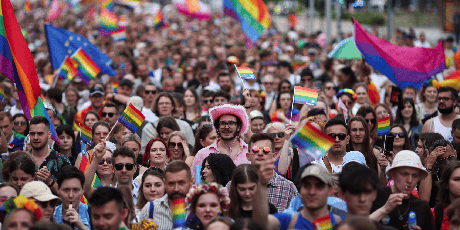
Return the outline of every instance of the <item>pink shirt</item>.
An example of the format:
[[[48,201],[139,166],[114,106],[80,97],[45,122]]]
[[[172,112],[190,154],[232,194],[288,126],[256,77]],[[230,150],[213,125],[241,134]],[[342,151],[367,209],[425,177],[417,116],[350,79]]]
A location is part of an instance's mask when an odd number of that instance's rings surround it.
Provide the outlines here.
[[[217,139],[213,144],[198,151],[193,161],[191,170],[193,179],[194,179],[195,171],[195,165],[202,165],[203,161],[212,153],[216,153],[220,154],[220,151],[217,145],[217,142],[221,139]],[[248,164],[252,163],[247,159],[248,147],[248,146],[241,138],[239,141],[240,143],[239,150],[234,160],[233,161],[236,166],[243,164]]]

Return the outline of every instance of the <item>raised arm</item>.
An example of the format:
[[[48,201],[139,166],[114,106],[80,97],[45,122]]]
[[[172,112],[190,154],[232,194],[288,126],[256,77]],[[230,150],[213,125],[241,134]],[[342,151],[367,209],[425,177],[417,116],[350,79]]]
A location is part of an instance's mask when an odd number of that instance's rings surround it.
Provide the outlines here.
[[[105,142],[101,143],[100,143],[95,146],[93,156],[91,160],[90,164],[86,172],[85,173],[85,185],[84,194],[86,198],[89,198],[95,190],[96,189],[92,187],[92,182],[93,182],[97,167],[100,161],[104,155],[107,147],[105,146]]]
[[[290,137],[295,130],[294,126],[287,124],[285,128],[285,136],[286,136],[284,144],[279,154],[280,156],[280,160],[278,166],[278,171],[281,175],[285,175],[288,171],[293,157],[292,154],[292,150],[290,147],[291,142],[290,141]]]

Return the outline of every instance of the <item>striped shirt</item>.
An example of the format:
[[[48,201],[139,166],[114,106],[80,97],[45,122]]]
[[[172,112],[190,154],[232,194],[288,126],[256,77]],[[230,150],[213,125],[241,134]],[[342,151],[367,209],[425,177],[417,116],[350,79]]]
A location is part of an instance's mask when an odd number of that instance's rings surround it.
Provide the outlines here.
[[[170,207],[169,206],[169,201],[168,196],[166,193],[163,197],[153,201],[154,207],[153,216],[153,220],[158,226],[157,230],[158,229],[162,230],[165,229],[173,229],[173,215]],[[150,202],[147,202],[145,206],[142,209],[139,216],[140,216],[139,222],[142,222],[144,220],[149,218],[150,206]],[[190,214],[189,207],[186,207],[186,218]]]

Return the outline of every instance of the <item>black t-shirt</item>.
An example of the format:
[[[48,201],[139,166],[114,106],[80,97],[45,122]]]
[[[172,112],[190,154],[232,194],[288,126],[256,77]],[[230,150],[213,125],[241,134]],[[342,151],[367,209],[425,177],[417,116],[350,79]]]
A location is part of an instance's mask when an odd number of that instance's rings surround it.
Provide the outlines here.
[[[240,205],[239,210],[241,214],[242,218],[252,218],[252,210],[243,210],[241,206]],[[277,209],[273,204],[269,203],[268,202],[269,208],[269,213],[272,214],[277,213]]]
[[[404,229],[403,226],[407,224],[408,217],[410,212],[413,211],[416,213],[417,226],[424,230],[435,230],[435,227],[433,217],[429,205],[425,202],[415,197],[411,194],[409,199],[405,199],[402,204],[382,219],[381,223],[392,226],[398,229]],[[378,192],[376,200],[374,201],[371,213],[385,205],[391,193],[391,187],[378,188]],[[400,216],[402,216],[402,220],[400,220]]]

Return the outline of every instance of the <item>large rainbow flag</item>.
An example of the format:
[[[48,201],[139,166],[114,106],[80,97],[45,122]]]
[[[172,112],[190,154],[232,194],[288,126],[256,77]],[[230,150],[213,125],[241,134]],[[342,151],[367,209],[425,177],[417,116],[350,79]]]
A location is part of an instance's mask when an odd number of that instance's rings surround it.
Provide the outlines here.
[[[309,153],[312,154],[316,158],[320,158],[331,148],[335,141],[332,137],[328,136],[327,134],[316,128],[308,121],[299,131],[292,136],[291,140],[292,144],[293,144],[301,148],[309,150]]]
[[[66,79],[71,80],[76,76],[78,75],[78,71],[77,68],[79,64],[76,60],[73,59],[68,56],[67,55],[64,61],[58,71],[58,76],[63,78]]]
[[[118,119],[118,122],[122,123],[125,127],[129,129],[132,133],[136,133],[137,130],[142,124],[145,119],[145,116],[136,108],[131,104],[128,105],[128,106],[120,116]]]
[[[318,90],[306,88],[307,87],[296,86],[294,90],[294,96],[293,103],[301,104],[316,105],[317,103],[318,94]]]
[[[100,34],[104,36],[110,36],[112,32],[117,30],[118,28],[118,18],[113,12],[108,9],[104,7],[101,7],[100,18]]]
[[[267,8],[265,4],[262,0],[223,0],[224,14],[228,16],[232,17],[240,22],[243,31],[253,42],[257,41],[265,29],[267,29],[270,25],[271,20],[270,15]]]
[[[33,57],[30,51],[16,19],[15,13],[9,0],[1,0],[0,19],[0,73],[7,77],[15,83],[18,90],[19,99],[25,115],[29,120],[32,118],[30,110],[36,105],[41,92]]]
[[[84,50],[80,47],[71,57],[79,63],[78,70],[80,74],[81,79],[87,84],[88,84],[90,80],[94,78],[99,74],[101,70],[99,66],[90,58]]]

